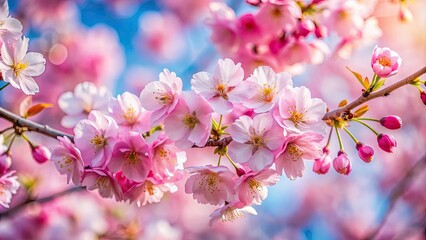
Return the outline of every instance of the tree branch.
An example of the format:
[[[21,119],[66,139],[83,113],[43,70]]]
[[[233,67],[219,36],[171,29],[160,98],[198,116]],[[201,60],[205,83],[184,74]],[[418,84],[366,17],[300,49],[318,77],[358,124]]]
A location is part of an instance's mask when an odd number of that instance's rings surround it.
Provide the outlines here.
[[[55,199],[74,192],[78,192],[86,189],[85,187],[77,186],[76,187],[70,188],[60,192],[52,194],[53,195],[47,196],[42,198],[34,199],[31,198],[25,201],[20,204],[13,207],[5,211],[0,213],[0,219],[7,216],[12,215],[18,212],[29,204],[38,203],[43,203],[51,201]]]
[[[397,89],[405,85],[410,84],[417,78],[426,73],[426,66],[405,78],[379,91],[371,93],[368,97],[361,96],[352,102],[342,107],[332,111],[326,113],[322,119],[325,120],[331,120],[335,119],[339,117],[344,113],[348,112],[358,106],[366,102],[376,98],[381,97],[387,96],[392,92]]]
[[[15,128],[16,127],[20,127],[27,128],[29,132],[30,131],[35,131],[54,138],[56,139],[59,136],[66,136],[72,140],[73,140],[73,136],[69,134],[63,132],[50,127],[47,125],[43,125],[39,123],[24,118],[9,111],[5,109],[0,107],[0,118],[3,118],[13,123]]]

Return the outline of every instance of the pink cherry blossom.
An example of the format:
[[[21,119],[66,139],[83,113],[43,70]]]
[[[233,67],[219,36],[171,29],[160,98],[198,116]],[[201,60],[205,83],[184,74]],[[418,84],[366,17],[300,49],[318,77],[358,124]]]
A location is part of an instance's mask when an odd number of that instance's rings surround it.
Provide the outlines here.
[[[115,197],[116,200],[119,201],[122,199],[123,194],[119,184],[116,180],[111,174],[111,173],[105,170],[94,168],[96,169],[91,169],[85,170],[81,184],[81,185],[86,187],[90,191],[98,189],[99,195],[105,198],[110,198]]]
[[[234,185],[235,187],[234,178],[235,175],[225,166],[219,166],[205,165],[207,166],[191,167],[186,169],[192,174],[187,180],[185,184],[185,192],[188,194],[193,194],[193,198],[197,200],[198,203],[205,204],[219,205],[225,202],[231,202],[235,198],[234,194]]]
[[[201,72],[194,74],[193,78],[191,81],[192,89],[199,94],[208,100],[214,111],[223,114],[231,112],[234,104],[243,102],[252,97],[255,93],[256,86],[253,82],[243,81],[244,73],[240,63],[236,64],[230,59],[228,58],[224,60],[220,59],[213,75],[207,72]]]
[[[255,18],[253,14],[249,13],[239,17],[236,23],[236,28],[238,36],[241,38],[242,42],[259,42],[262,40],[262,36],[266,36],[261,33],[261,30],[259,24],[257,23]]]
[[[125,197],[132,202],[136,201],[138,206],[144,206],[149,203],[155,203],[160,201],[166,192],[170,192],[172,193],[177,191],[177,186],[172,183],[163,183],[159,182],[151,178],[147,178],[144,182],[137,184],[131,188],[126,193]]]
[[[149,150],[149,147],[142,136],[142,135],[136,132],[130,132],[122,138],[122,140],[116,143],[113,149],[111,159],[108,164],[108,169],[113,173],[121,170],[124,176],[129,179],[137,182],[141,182],[145,180],[148,174],[151,169],[151,161],[147,154]]]
[[[257,173],[255,172],[250,172],[243,175],[236,181],[236,187],[235,189],[240,201],[245,204],[255,204],[260,205],[262,201],[266,199],[268,192],[267,186],[271,186],[276,184],[279,180],[279,176],[275,170],[270,169],[266,169]]]
[[[173,176],[177,168],[179,153],[178,155],[179,150],[174,144],[172,140],[167,138],[166,136],[162,135],[156,140],[152,143],[152,147],[150,149],[150,155],[152,162],[152,168],[154,176],[161,179],[165,179],[169,178]]]
[[[292,87],[293,85],[290,74],[283,72],[276,74],[271,67],[266,66],[262,66],[255,69],[252,75],[246,81],[251,81],[257,83],[257,91],[256,95],[251,98],[247,101],[242,104],[249,108],[253,108],[254,112],[259,113],[269,111],[275,104],[278,100],[280,95],[286,87]]]
[[[340,37],[345,38],[349,38],[358,35],[362,29],[364,24],[364,20],[361,9],[357,1],[333,1],[329,3],[326,12],[325,10],[323,15],[324,19],[324,22],[329,29],[333,29]]]
[[[81,119],[86,119],[89,113],[93,110],[100,111],[106,113],[108,109],[108,103],[110,100],[110,94],[106,87],[97,87],[94,83],[90,82],[84,82],[79,84],[74,88],[74,92],[66,92],[61,95],[58,100],[58,104],[62,111],[67,115],[62,118],[61,125],[65,127],[70,128],[74,127]]]
[[[21,90],[28,95],[32,95],[39,92],[39,88],[33,77],[41,75],[44,71],[46,61],[42,54],[34,52],[27,52],[29,39],[24,37],[23,39],[19,38],[15,41],[5,42],[1,48],[1,54],[0,69],[2,73],[4,81],[9,82],[14,87]]]
[[[211,115],[212,111],[210,106],[206,100],[192,91],[182,93],[181,98],[172,113],[164,120],[165,132],[171,139],[175,141],[176,146],[183,149],[192,147],[194,144],[198,146],[204,146],[210,136],[212,117]]]
[[[19,189],[20,185],[17,179],[17,176],[14,176],[15,171],[10,171],[0,177],[0,203],[3,207],[8,208],[12,198],[12,195],[17,193],[18,188]]]
[[[394,51],[388,48],[381,48],[377,46],[373,49],[373,53],[371,61],[371,66],[373,69],[374,73],[378,75],[379,77],[386,78],[395,75],[398,71],[400,67],[402,62],[402,58]]]
[[[343,175],[349,175],[352,169],[352,164],[350,160],[347,156],[347,155],[344,151],[340,150],[336,158],[334,158],[333,162],[333,166],[335,170],[339,173]]]
[[[50,151],[46,146],[42,145],[39,145],[32,147],[32,155],[35,161],[40,164],[44,163],[49,160],[51,156],[51,152]]]
[[[319,158],[315,159],[313,166],[313,172],[314,172],[318,174],[327,174],[331,166],[331,158],[329,155],[329,151],[326,147],[325,149],[324,147],[322,156]]]
[[[80,150],[76,148],[74,144],[70,140],[69,138],[65,137],[58,137],[58,142],[59,140],[60,145],[53,146],[51,159],[54,163],[56,168],[61,175],[66,174],[67,176],[67,184],[72,178],[73,183],[77,185],[79,184],[84,170],[83,161],[81,155]]]
[[[85,164],[94,167],[103,167],[108,163],[111,157],[113,147],[114,147],[118,133],[118,127],[115,121],[111,117],[103,115],[100,111],[93,111],[89,114],[88,119],[81,120],[74,129],[75,138],[74,139],[76,146],[81,152]]]
[[[135,95],[128,92],[124,92],[123,94],[119,95],[115,98],[111,99],[109,106],[109,111],[111,115],[116,121],[118,125],[126,130],[130,130],[140,132],[144,132],[150,130],[149,120],[150,114],[146,110],[142,108],[139,98]]]
[[[0,33],[0,37],[3,41],[14,40],[21,38],[23,26],[22,25],[18,20],[9,16],[9,10],[8,1],[6,0],[2,0],[0,3]]]
[[[302,14],[300,7],[293,1],[284,1],[281,3],[273,3],[269,1],[259,7],[259,11],[256,16],[256,18],[261,25],[262,29],[266,32],[273,34],[277,34],[280,30],[292,31],[296,28],[298,20]]]
[[[321,99],[315,98],[311,98],[310,90],[305,87],[288,88],[281,96],[279,102],[279,108],[274,112],[274,116],[279,125],[289,131],[299,133],[309,131],[325,134],[325,123],[322,119],[326,111],[326,104]]]
[[[235,162],[242,163],[247,163],[250,169],[257,172],[272,164],[274,157],[273,151],[282,145],[282,140],[284,137],[282,129],[276,125],[270,113],[256,115],[253,119],[247,116],[242,116],[238,119],[229,127],[228,131],[234,139],[229,145],[229,155]]]
[[[233,222],[238,219],[244,217],[244,213],[249,213],[254,215],[258,215],[257,214],[256,210],[252,207],[245,204],[241,202],[233,202],[226,204],[220,208],[216,209],[210,216],[211,218],[208,225],[212,226],[214,222],[215,222],[220,219],[224,222],[228,221]]]
[[[142,91],[140,95],[141,104],[146,110],[152,111],[151,122],[154,124],[160,122],[172,112],[176,106],[177,103],[182,92],[182,81],[175,73],[165,69],[160,73],[159,77],[159,81],[148,83]]]
[[[319,144],[323,138],[323,136],[315,133],[309,132],[299,134],[290,134],[285,138],[284,143],[282,150],[278,153],[275,159],[275,163],[277,172],[281,175],[283,170],[288,178],[292,180],[296,179],[298,177],[302,177],[305,169],[304,160],[313,160],[321,157],[322,153],[321,148]]]

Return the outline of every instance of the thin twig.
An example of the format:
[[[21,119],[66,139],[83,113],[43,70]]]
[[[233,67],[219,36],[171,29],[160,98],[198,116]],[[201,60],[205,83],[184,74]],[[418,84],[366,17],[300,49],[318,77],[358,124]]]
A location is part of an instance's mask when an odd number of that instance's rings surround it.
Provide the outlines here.
[[[368,235],[365,239],[375,239],[382,228],[385,224],[397,201],[400,197],[404,194],[412,180],[416,176],[423,171],[426,166],[426,153],[422,158],[415,163],[407,172],[405,175],[397,184],[391,191],[387,199],[389,199],[389,203],[386,209],[385,214],[377,228]]]
[[[346,113],[360,105],[366,102],[379,97],[382,97],[390,95],[390,93],[399,88],[405,85],[413,83],[414,80],[419,77],[425,73],[426,73],[426,66],[405,78],[393,84],[388,87],[384,88],[380,91],[374,92],[367,96],[368,97],[361,96],[352,102],[342,107],[335,110],[329,112],[324,115],[323,120],[331,120],[335,119],[339,117],[344,113]]]
[[[5,211],[0,213],[0,219],[14,214],[18,212],[28,205],[30,204],[37,203],[45,203],[53,200],[63,196],[74,192],[78,192],[87,189],[84,187],[79,186],[71,188],[65,190],[42,198],[34,199],[28,199],[28,200]]]

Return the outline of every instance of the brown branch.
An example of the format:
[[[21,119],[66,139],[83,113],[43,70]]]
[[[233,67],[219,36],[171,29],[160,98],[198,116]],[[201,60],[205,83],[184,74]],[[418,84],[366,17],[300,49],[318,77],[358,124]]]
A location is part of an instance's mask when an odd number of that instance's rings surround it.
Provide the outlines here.
[[[422,158],[415,163],[407,172],[405,175],[397,184],[391,191],[387,199],[389,199],[389,203],[387,206],[385,214],[377,228],[368,235],[365,239],[375,239],[382,228],[385,224],[398,199],[405,193],[409,185],[414,178],[416,176],[423,171],[426,167],[426,153]]]
[[[367,96],[368,97],[361,96],[352,102],[345,106],[332,111],[326,113],[322,119],[325,120],[331,120],[335,119],[339,117],[344,113],[346,113],[358,106],[366,102],[376,98],[381,97],[387,96],[392,92],[397,89],[405,85],[413,83],[414,80],[419,77],[425,73],[426,73],[426,66],[405,78],[393,84],[388,87],[384,88],[380,91],[374,92]]]
[[[74,192],[78,192],[86,189],[85,187],[77,186],[76,187],[70,188],[65,190],[42,198],[34,199],[31,198],[5,211],[0,213],[0,219],[14,214],[18,212],[28,205],[28,204],[39,203],[45,203],[51,201],[55,199]]]
[[[35,131],[51,137],[56,138],[59,136],[66,136],[72,140],[73,140],[73,136],[50,127],[47,125],[43,125],[39,123],[24,118],[9,111],[5,109],[0,107],[0,117],[5,119],[13,123],[14,127],[18,127],[27,128],[28,131]]]

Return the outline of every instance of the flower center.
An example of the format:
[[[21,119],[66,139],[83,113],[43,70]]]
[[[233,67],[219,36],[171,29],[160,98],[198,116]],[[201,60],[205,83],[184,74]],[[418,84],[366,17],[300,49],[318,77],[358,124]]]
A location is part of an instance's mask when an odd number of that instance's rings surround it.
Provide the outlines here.
[[[280,18],[282,17],[282,13],[280,9],[277,7],[273,8],[270,12],[272,17],[276,18]]]
[[[193,129],[199,122],[200,124],[200,122],[196,116],[195,117],[195,112],[192,114],[188,113],[183,117],[182,121],[186,127],[190,128],[188,129]]]
[[[386,56],[380,56],[378,59],[379,64],[385,67],[390,67],[392,66],[392,62],[390,58]]]
[[[261,95],[261,99],[266,102],[270,102],[272,101],[274,97],[274,92],[275,94],[273,87],[272,89],[270,85],[265,84],[262,90]]]
[[[295,161],[297,161],[303,154],[303,153],[298,146],[292,143],[291,143],[287,145],[286,152],[290,155],[292,160]]]
[[[108,177],[104,176],[99,176],[101,177],[98,177],[95,184],[97,188],[102,189],[104,189],[108,187],[109,185],[109,181]]]
[[[133,107],[129,107],[123,117],[128,123],[133,125],[136,121],[136,112],[134,108]]]
[[[232,222],[239,218],[245,217],[244,216],[244,214],[240,211],[237,209],[231,207],[227,209],[226,209],[223,214],[222,217],[222,221],[230,221]]]
[[[289,107],[288,111],[291,116],[290,116],[289,120],[293,122],[296,127],[298,127],[296,126],[302,122],[304,117],[303,113],[300,113],[296,111],[296,107],[294,106],[290,107]]]
[[[169,105],[169,104],[173,103],[174,97],[173,95],[169,93],[164,92],[162,93],[161,93],[159,97],[154,97],[163,105]]]
[[[128,164],[131,165],[133,165],[137,163],[139,159],[139,157],[137,153],[138,152],[133,151],[129,151],[124,154],[124,158],[126,159]]]
[[[209,191],[211,193],[218,191],[219,179],[218,175],[215,173],[208,173],[203,175],[202,179],[199,184],[205,191]]]
[[[59,162],[59,165],[61,169],[65,167],[67,167],[73,164],[74,163],[74,159],[72,157],[68,156],[64,156],[63,158],[63,162]],[[68,172],[72,170],[70,169],[67,170]]]
[[[21,63],[23,62],[19,63],[18,63],[13,66],[13,70],[16,78],[19,74],[21,74],[19,73],[27,68],[27,64],[25,63]]]
[[[145,187],[144,192],[148,192],[149,195],[152,196],[155,194],[155,190],[153,186],[153,183],[149,181],[145,181]]]
[[[225,85],[221,83],[220,83],[216,85],[215,89],[217,93],[216,96],[220,96],[227,100],[228,100],[227,91],[228,90],[226,85]]]
[[[90,142],[96,150],[98,150],[102,148],[107,144],[107,140],[101,135],[95,135],[95,136]]]
[[[256,193],[257,192],[263,188],[263,186],[261,182],[255,178],[253,177],[251,177],[247,179],[247,183],[249,186],[252,192]]]

